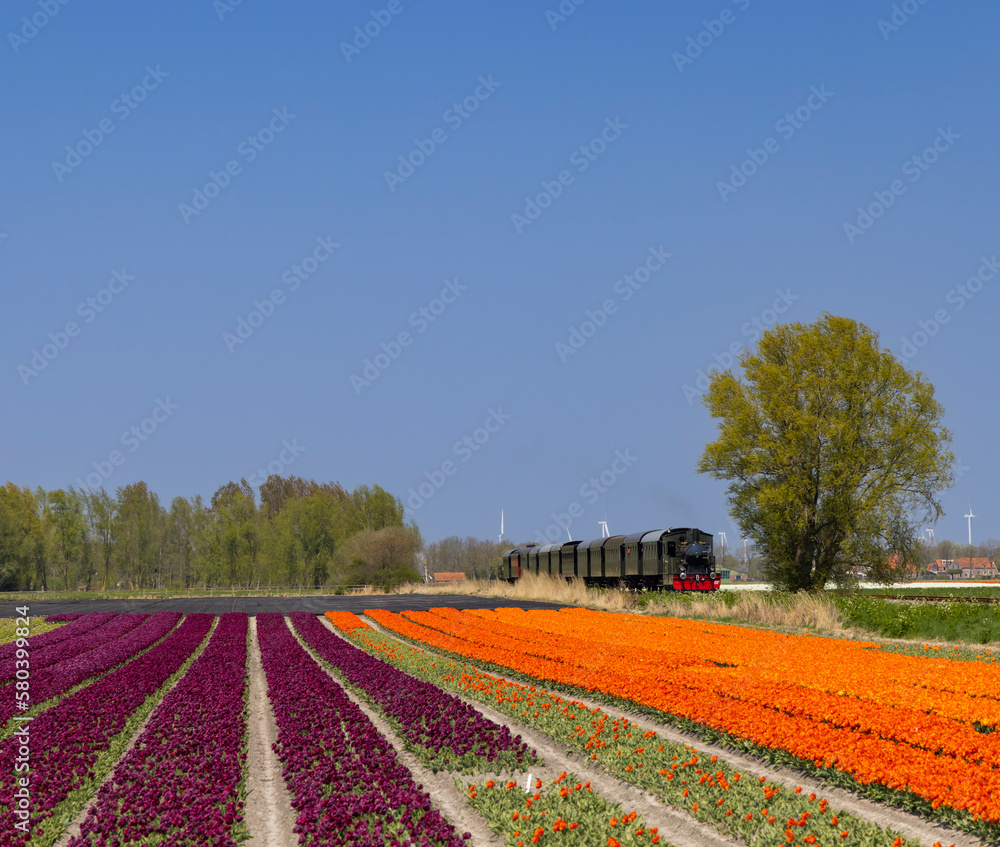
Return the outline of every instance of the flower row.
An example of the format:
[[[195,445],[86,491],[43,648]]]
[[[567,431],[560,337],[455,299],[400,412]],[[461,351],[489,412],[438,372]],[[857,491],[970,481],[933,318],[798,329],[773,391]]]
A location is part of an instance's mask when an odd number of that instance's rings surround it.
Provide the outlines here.
[[[501,608],[494,617],[509,627],[512,616],[530,621],[537,615],[540,625],[522,625],[520,638],[536,652],[544,651],[561,614],[564,627],[576,637],[590,633],[592,649],[575,654],[573,664],[537,657],[519,657],[509,646],[510,635],[494,635],[494,621],[482,613],[406,614],[413,621],[427,622],[434,629],[377,611],[371,613],[379,622],[424,641],[467,657],[488,661],[537,678],[580,687],[641,704],[750,741],[762,747],[781,750],[822,767],[836,767],[860,783],[878,783],[892,789],[909,792],[937,808],[943,805],[970,813],[974,820],[1000,821],[1000,773],[989,760],[964,759],[959,751],[947,750],[950,755],[940,755],[940,745],[920,747],[874,731],[861,731],[848,723],[832,698],[824,715],[793,714],[773,708],[772,703],[794,695],[797,684],[794,676],[771,684],[771,700],[741,701],[743,690],[767,691],[763,683],[752,682],[754,670],[783,657],[758,655],[756,665],[744,664],[741,675],[733,679],[724,665],[715,670],[731,682],[728,690],[706,683],[712,672],[683,663],[701,648],[711,656],[710,639],[680,638],[669,646],[679,654],[679,661],[671,662],[671,651],[658,644],[654,660],[649,659],[644,638],[631,638],[629,631],[638,628],[634,616],[593,613],[567,609],[560,612],[526,612]],[[615,662],[607,641],[612,638],[630,646],[632,660],[628,664]],[[984,737],[973,727],[955,723],[956,731],[975,741]],[[871,702],[869,726],[876,726],[883,706]],[[759,632],[731,626],[741,631],[745,640],[752,643]],[[809,690],[801,688],[802,699],[808,700]],[[847,699],[847,691],[834,696]],[[565,649],[556,643],[554,652]],[[494,639],[502,645],[492,648]]]
[[[405,840],[415,844],[462,847],[464,841],[444,819],[396,756],[392,747],[347,695],[298,643],[280,614],[261,614],[256,617],[263,665],[278,730],[277,752],[283,764],[283,772],[297,815],[295,830],[302,843],[374,847]]]
[[[112,641],[130,632],[146,620],[150,615],[142,613],[118,615],[83,635],[61,641],[30,654],[30,666],[33,675],[41,669],[50,667],[64,661],[75,659],[85,653],[102,647]],[[14,678],[16,663],[8,661],[4,669],[7,673],[0,674],[0,682],[6,682]]]
[[[116,617],[116,613],[92,613],[72,623],[28,638],[28,648],[32,655],[32,664],[39,655],[42,649],[70,639],[76,639],[88,632],[103,625]],[[0,645],[0,681],[8,680],[13,678],[13,664],[7,662],[16,652],[18,648],[16,641]]]
[[[641,732],[625,718],[613,719],[600,708],[590,708],[537,687],[504,680],[453,659],[436,656],[369,629],[356,629],[351,636],[363,647],[415,675],[478,700],[546,734],[620,778],[658,796],[663,803],[684,809],[701,821],[710,821],[721,831],[750,843],[772,843],[775,839],[787,844],[895,845],[898,835],[862,820],[830,810],[825,800],[796,792],[781,793],[778,785],[744,777],[720,758],[703,761],[693,748],[660,738],[656,732]]]
[[[487,819],[491,829],[505,835],[507,844],[513,847],[527,847],[527,843],[536,844],[556,843],[584,847],[636,847],[659,844],[668,847],[655,826],[649,829],[635,811],[628,812],[594,792],[590,782],[582,783],[574,775],[563,772],[547,788],[541,779],[526,782],[523,787],[512,781],[501,784],[491,779],[480,785],[472,784],[468,788],[469,803]]]
[[[31,699],[36,705],[67,691],[74,686],[92,677],[105,672],[131,659],[164,637],[181,620],[181,612],[163,611],[150,616],[144,615],[122,615],[115,621],[135,628],[93,649],[70,657],[44,668],[31,670],[30,687]],[[17,710],[16,701],[13,697],[0,699],[0,726],[4,726]]]
[[[70,794],[98,777],[101,756],[118,735],[129,728],[135,714],[144,710],[144,705],[184,663],[202,642],[212,625],[215,616],[207,614],[189,615],[170,636],[138,658],[67,697],[26,724],[25,729],[0,744],[0,761],[24,763],[29,767],[16,773],[11,768],[0,773],[0,827],[9,845],[51,843],[56,833],[45,833],[45,823]],[[30,800],[23,804],[17,793],[24,787],[20,779],[28,780]]]
[[[394,726],[409,745],[411,750],[436,770],[456,770],[464,772],[511,770],[536,762],[535,756],[520,739],[512,736],[508,728],[493,724],[471,706],[431,684],[418,680],[371,656],[328,630],[315,615],[305,612],[294,612],[290,617],[296,629],[308,646],[342,675],[346,682],[372,701]]]
[[[241,613],[223,614],[207,646],[158,707],[133,749],[116,767],[110,780],[103,785],[81,828],[81,834],[70,841],[70,847],[136,842],[143,843],[168,839],[171,844],[212,845],[236,845],[232,828],[243,817],[237,793],[245,760],[245,710],[248,616]]]

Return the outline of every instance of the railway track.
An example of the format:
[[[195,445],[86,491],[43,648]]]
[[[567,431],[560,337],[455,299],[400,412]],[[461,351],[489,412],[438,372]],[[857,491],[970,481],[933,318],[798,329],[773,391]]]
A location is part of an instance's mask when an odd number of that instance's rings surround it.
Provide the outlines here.
[[[935,596],[917,595],[883,594],[866,593],[853,595],[859,597],[867,597],[890,600],[922,601],[935,602],[953,602],[978,603],[981,605],[994,605],[1000,602],[999,598],[968,596]]]

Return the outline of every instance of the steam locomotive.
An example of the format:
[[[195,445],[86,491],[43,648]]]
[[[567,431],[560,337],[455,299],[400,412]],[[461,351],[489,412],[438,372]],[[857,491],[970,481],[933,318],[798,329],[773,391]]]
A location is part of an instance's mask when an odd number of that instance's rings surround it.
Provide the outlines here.
[[[584,541],[571,541],[540,546],[534,545],[511,549],[503,554],[502,577],[512,582],[525,573],[546,574],[568,578],[580,577],[589,585],[616,586],[623,583],[633,589],[691,591],[715,591],[721,586],[721,577],[715,568],[716,560],[712,551],[713,536],[694,528],[677,528],[643,532]]]

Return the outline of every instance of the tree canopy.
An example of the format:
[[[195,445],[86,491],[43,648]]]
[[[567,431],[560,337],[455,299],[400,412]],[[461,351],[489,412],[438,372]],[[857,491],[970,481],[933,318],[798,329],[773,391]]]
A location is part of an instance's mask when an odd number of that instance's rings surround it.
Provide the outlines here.
[[[402,536],[389,531],[404,529],[404,504],[378,485],[361,485],[349,493],[339,484],[272,475],[255,491],[245,480],[223,484],[205,505],[201,497],[174,497],[168,510],[144,481],[122,486],[113,493],[76,489],[47,491],[8,484],[0,488],[0,590],[30,589],[305,586],[337,586],[371,575],[356,563],[377,563],[372,571],[385,585],[414,575],[414,554],[421,545],[419,533],[411,522]],[[335,555],[354,536],[361,536],[350,548],[350,557]],[[405,536],[407,544],[389,543]]]
[[[728,370],[712,374],[704,402],[719,425],[718,439],[707,444],[697,470],[729,482],[728,497],[732,516],[766,559],[764,576],[777,586],[791,590],[821,588],[831,579],[844,583],[861,566],[873,580],[886,583],[920,558],[918,527],[943,515],[937,495],[953,483],[950,433],[942,425],[943,409],[923,375],[906,370],[888,350],[879,347],[877,334],[861,323],[826,314],[814,324],[784,324],[764,333],[755,350],[745,350],[740,358],[741,375]]]

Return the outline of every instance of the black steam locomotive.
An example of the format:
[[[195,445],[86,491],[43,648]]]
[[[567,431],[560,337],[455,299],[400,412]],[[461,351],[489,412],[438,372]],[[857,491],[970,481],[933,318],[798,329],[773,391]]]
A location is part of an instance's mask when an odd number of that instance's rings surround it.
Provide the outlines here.
[[[580,577],[589,585],[617,586],[622,583],[634,589],[693,591],[715,591],[721,586],[721,577],[715,568],[716,560],[712,551],[713,536],[693,527],[642,532],[586,541],[571,541],[540,546],[530,545],[506,551],[503,555],[502,577],[513,582],[525,573],[546,574],[568,578]]]

